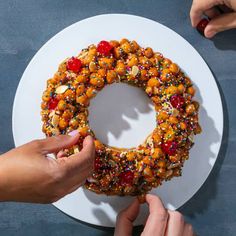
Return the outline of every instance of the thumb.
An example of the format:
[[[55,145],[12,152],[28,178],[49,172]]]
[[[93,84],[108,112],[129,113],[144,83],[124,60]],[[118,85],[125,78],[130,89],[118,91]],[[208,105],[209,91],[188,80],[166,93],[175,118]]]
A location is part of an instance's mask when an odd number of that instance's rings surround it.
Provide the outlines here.
[[[67,135],[62,135],[51,137],[44,139],[36,141],[37,145],[38,146],[36,146],[39,152],[45,155],[47,154],[54,153],[66,148],[70,147],[74,145],[78,142],[80,136],[78,131],[76,130],[73,131]]]
[[[70,158],[67,158],[66,163],[67,169],[70,173],[73,176],[78,179],[80,178],[77,178],[81,175],[81,171],[85,170],[87,176],[86,177],[90,175],[93,169],[94,164],[95,150],[94,141],[92,137],[91,136],[87,136],[84,140],[83,143],[83,147],[81,151],[75,154],[70,156]]]
[[[121,236],[125,235],[126,236],[130,236],[132,235],[133,227],[133,221],[137,218],[139,211],[139,206],[140,206],[139,202],[137,198],[135,198],[131,205],[130,205],[125,209],[120,212],[117,217],[117,219],[115,231],[114,236]]]
[[[232,12],[234,13],[229,13],[223,14],[219,16],[214,18],[209,22],[204,31],[205,37],[210,38],[211,38],[216,34],[222,31],[228,30],[231,29],[236,28],[236,12]]]

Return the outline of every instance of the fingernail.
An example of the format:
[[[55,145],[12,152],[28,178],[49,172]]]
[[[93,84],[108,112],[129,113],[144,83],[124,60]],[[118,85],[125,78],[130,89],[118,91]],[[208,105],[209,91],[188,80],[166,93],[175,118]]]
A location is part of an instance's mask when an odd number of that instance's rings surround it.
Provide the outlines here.
[[[84,141],[84,145],[86,145],[92,140],[93,142],[93,137],[89,135],[90,136],[85,137]]]
[[[207,39],[208,38],[212,38],[216,33],[215,31],[208,31],[206,34]]]
[[[75,136],[80,132],[78,130],[74,130],[69,133],[67,134],[70,136]]]

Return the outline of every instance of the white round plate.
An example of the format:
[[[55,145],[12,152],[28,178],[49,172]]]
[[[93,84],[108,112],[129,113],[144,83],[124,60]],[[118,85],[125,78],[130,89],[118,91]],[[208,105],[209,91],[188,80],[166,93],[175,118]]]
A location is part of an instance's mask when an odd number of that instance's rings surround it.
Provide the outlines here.
[[[207,178],[216,160],[220,148],[223,130],[223,115],[221,98],[214,78],[206,63],[194,48],[182,37],[170,29],[152,20],[136,16],[120,14],[108,14],[89,18],[76,23],[63,30],[47,42],[35,55],[27,67],[20,81],[16,94],[13,109],[13,133],[16,147],[34,139],[45,137],[41,131],[40,106],[42,93],[46,86],[46,80],[52,76],[62,60],[73,55],[77,55],[80,50],[93,43],[97,43],[101,40],[105,40],[126,38],[136,40],[141,46],[149,46],[178,64],[193,81],[197,89],[196,99],[200,102],[200,122],[203,132],[195,137],[195,144],[190,153],[190,158],[185,164],[182,177],[177,178],[165,183],[160,187],[152,191],[160,196],[167,207],[171,209],[178,208],[188,201],[197,191]],[[91,124],[97,132],[98,137],[107,143],[119,146],[131,146],[143,141],[146,135],[154,126],[154,113],[152,107],[148,105],[148,101],[142,93],[135,88],[117,84],[110,87],[105,88],[91,104],[97,117],[91,117]],[[129,204],[132,199],[131,197],[110,197],[103,195],[97,195],[82,188],[58,201],[54,205],[66,214],[85,222],[97,225],[110,227],[114,226],[116,216],[118,212]],[[144,204],[141,209],[141,213],[135,224],[141,224],[144,220],[148,210]],[[106,120],[101,120],[101,112],[103,108],[110,109],[106,114]]]

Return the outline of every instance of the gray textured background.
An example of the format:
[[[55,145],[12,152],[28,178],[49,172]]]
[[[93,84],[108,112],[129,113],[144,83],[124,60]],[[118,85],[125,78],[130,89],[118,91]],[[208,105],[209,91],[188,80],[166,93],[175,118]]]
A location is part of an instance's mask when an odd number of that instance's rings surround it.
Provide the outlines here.
[[[236,97],[236,30],[220,34],[212,40],[203,39],[191,26],[189,18],[190,0],[118,0],[114,1],[104,0],[99,1],[91,0],[50,0],[0,0],[0,154],[14,147],[11,125],[11,118],[12,106],[15,92],[22,73],[33,56],[46,41],[63,28],[82,19],[99,14],[110,13],[126,13],[140,15],[157,21],[169,27],[184,37],[196,48],[206,61],[214,74],[220,88],[224,105],[224,114],[225,118],[223,144],[218,160],[210,176],[197,194],[184,206],[180,210],[193,225],[199,235],[236,235],[236,183],[235,179],[236,175],[236,109],[235,105]],[[30,235],[37,236],[42,235],[46,236],[51,235],[55,236],[68,235],[113,235],[112,230],[90,226],[75,220],[62,213],[51,205],[42,205],[11,203],[0,203],[0,235],[8,236],[15,235],[25,236]],[[140,229],[135,229],[137,236]]]

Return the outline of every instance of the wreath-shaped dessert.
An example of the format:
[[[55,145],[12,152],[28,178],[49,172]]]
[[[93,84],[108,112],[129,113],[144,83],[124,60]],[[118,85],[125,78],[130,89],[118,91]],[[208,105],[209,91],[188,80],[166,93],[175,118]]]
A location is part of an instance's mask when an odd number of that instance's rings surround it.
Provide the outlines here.
[[[94,171],[91,177],[86,180],[85,187],[97,193],[104,193],[108,195],[139,195],[147,192],[161,184],[163,180],[169,180],[175,176],[180,176],[184,161],[189,158],[189,151],[193,144],[193,135],[202,132],[198,120],[198,102],[192,100],[195,90],[190,79],[181,71],[177,64],[166,58],[160,52],[154,52],[151,47],[141,48],[136,42],[125,39],[118,41],[102,41],[97,45],[91,45],[80,52],[78,56],[69,58],[62,62],[54,76],[47,81],[47,87],[42,96],[41,112],[43,124],[43,132],[48,136],[66,134],[78,128],[81,135],[81,142],[66,152],[68,156],[80,151],[83,138],[90,134],[94,137],[96,152]],[[90,100],[107,85],[120,82],[127,83],[144,90],[155,106],[156,114],[156,127],[148,137],[144,137],[145,141],[136,148],[126,149],[120,149],[108,146],[100,142],[90,128],[88,120],[88,108]]]

